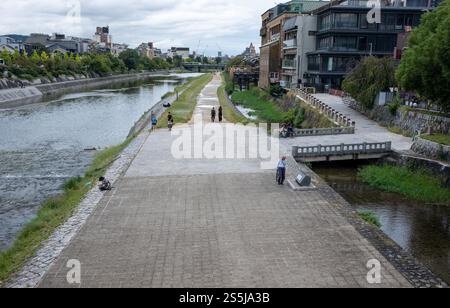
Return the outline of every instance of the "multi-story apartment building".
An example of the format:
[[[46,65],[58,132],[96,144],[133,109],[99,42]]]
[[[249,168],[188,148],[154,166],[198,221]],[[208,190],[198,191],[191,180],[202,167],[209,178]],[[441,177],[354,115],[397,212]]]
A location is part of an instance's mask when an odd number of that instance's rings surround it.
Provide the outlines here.
[[[284,26],[285,37],[283,43],[283,58],[280,85],[285,88],[296,88],[301,84],[305,84],[304,74],[306,73],[308,65],[307,60],[307,53],[315,50],[316,45],[315,38],[315,34],[317,27],[317,17],[310,14],[300,14],[287,20]]]
[[[285,60],[285,64],[292,65],[289,57],[285,59],[285,53],[289,54],[290,50],[284,48],[284,42],[294,40],[291,35],[293,28],[285,25],[287,21],[295,17],[304,12],[313,10],[323,5],[323,1],[308,1],[294,0],[284,4],[280,4],[266,11],[262,16],[262,26],[260,32],[261,40],[260,63],[260,76],[259,87],[268,88],[272,84],[278,83],[282,80],[283,64],[283,59]],[[293,23],[290,20],[289,24]]]
[[[110,49],[112,48],[112,37],[110,34],[109,26],[107,27],[98,27],[96,28],[96,32],[94,35],[93,40],[99,44],[101,46],[99,47]]]
[[[381,9],[381,23],[369,23],[367,16],[370,9],[365,0],[350,0],[346,1],[334,1],[312,12],[317,17],[316,50],[307,53],[308,61],[307,71],[305,75],[306,84],[321,89],[340,88],[346,74],[361,58],[369,56],[393,56],[397,45],[399,34],[410,31],[410,29],[419,25],[422,15],[431,8],[435,6],[438,2],[430,0],[415,0],[383,1]]]
[[[138,46],[137,50],[140,55],[147,58],[152,59],[156,57],[156,53],[155,51],[154,44],[151,42],[147,43],[143,43],[139,46]]]

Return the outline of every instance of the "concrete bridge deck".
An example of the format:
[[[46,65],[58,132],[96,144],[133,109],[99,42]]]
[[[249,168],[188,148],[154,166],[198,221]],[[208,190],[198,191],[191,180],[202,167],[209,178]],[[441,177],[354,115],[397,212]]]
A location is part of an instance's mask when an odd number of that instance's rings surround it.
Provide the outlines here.
[[[86,224],[46,275],[39,287],[71,287],[66,280],[68,259],[78,259],[81,263],[81,287],[358,287],[411,287],[410,283],[351,225],[338,209],[340,201],[332,201],[321,189],[302,192],[294,191],[285,186],[276,186],[274,171],[260,170],[259,160],[212,160],[176,159],[171,155],[170,146],[175,137],[165,130],[160,130],[150,135],[124,177],[116,185],[116,189],[105,196]],[[367,262],[372,259],[378,259],[382,265],[382,281],[378,286],[367,283]],[[203,93],[202,98],[209,98],[209,104],[218,104],[214,94],[221,81],[216,77]]]

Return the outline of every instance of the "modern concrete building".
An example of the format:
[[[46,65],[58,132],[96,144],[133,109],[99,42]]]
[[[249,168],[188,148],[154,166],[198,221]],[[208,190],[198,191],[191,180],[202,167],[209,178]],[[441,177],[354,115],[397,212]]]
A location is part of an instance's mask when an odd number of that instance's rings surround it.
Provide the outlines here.
[[[168,57],[169,57],[173,58],[178,56],[182,58],[183,59],[188,59],[190,56],[190,48],[184,47],[172,47],[168,52]]]
[[[260,76],[259,87],[267,88],[272,84],[278,84],[282,79],[282,68],[285,52],[283,43],[286,39],[285,26],[286,22],[293,17],[297,16],[301,13],[313,10],[328,2],[320,1],[308,1],[295,0],[282,4],[280,4],[266,11],[262,16],[262,26],[260,32],[261,40],[260,63]]]
[[[140,56],[150,58],[148,59],[152,59],[156,57],[157,55],[157,51],[155,48],[153,43],[151,42],[147,42],[149,43],[143,43],[137,47],[137,50],[140,55]]]
[[[96,42],[102,47],[112,49],[113,44],[112,41],[112,37],[109,32],[109,26],[105,27],[97,27],[96,29],[96,33],[95,33],[93,38],[95,42]]]
[[[285,34],[283,42],[283,58],[280,85],[285,88],[296,88],[301,84],[305,84],[304,76],[307,70],[307,53],[315,50],[316,45],[315,36],[315,32],[317,28],[317,17],[310,14],[300,14],[287,20],[283,27]]]
[[[118,57],[120,54],[128,49],[129,45],[125,44],[119,44],[113,43],[112,50],[111,48],[111,53],[116,57]]]
[[[366,0],[350,0],[346,1],[334,1],[312,12],[317,17],[316,50],[308,53],[308,68],[305,75],[306,85],[315,87],[321,90],[334,89],[340,89],[345,76],[358,61],[367,56],[392,57],[397,47],[399,34],[407,32],[419,25],[423,14],[434,7],[438,2],[427,0],[420,0],[388,1],[382,2],[381,13],[381,23],[369,23],[367,16],[370,9]]]

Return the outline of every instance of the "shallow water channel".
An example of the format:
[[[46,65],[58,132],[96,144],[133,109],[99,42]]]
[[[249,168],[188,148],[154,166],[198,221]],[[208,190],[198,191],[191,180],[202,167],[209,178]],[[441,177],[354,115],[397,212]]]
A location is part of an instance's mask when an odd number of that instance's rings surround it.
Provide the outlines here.
[[[411,201],[397,194],[387,193],[370,187],[361,181],[357,175],[359,167],[349,164],[340,165],[332,164],[318,164],[313,166],[313,170],[318,174],[358,211],[371,211],[377,216],[382,225],[382,229],[386,234],[403,248],[408,251],[437,275],[450,284],[450,207],[429,205]]]

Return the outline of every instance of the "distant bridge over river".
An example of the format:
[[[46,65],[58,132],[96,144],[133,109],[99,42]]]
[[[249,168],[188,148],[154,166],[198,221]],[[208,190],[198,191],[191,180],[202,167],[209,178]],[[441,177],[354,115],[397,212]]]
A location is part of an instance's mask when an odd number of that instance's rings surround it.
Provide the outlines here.
[[[221,70],[221,71],[225,70],[225,64],[209,64],[195,63],[189,62],[191,63],[183,63],[182,65],[184,69],[195,72],[209,71],[214,70]]]

